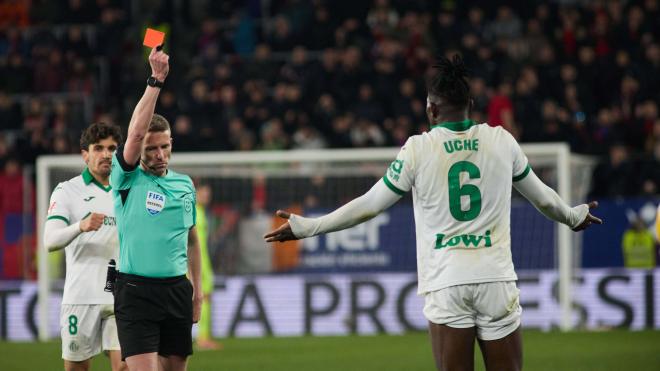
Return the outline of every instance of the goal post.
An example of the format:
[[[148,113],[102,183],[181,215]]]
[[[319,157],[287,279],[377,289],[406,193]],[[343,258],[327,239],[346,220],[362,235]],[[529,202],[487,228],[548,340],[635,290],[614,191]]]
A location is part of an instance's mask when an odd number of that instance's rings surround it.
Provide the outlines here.
[[[567,226],[556,223],[556,235],[557,241],[555,250],[557,262],[560,311],[560,330],[567,331],[571,329],[572,284],[573,270],[574,265],[573,256],[573,248],[571,239],[570,230]],[[576,197],[572,197],[571,192],[570,149],[566,143],[554,143],[552,144],[541,144],[527,145],[523,146],[523,150],[528,157],[529,161],[536,160],[536,162],[531,165],[536,166],[545,161],[549,161],[548,166],[554,162],[556,169],[556,190],[559,196],[565,201],[570,203]]]
[[[220,272],[227,275],[263,273],[265,268],[259,261],[268,263],[272,257],[259,255],[271,249],[250,249],[252,244],[264,243],[255,239],[254,225],[270,227],[270,219],[259,215],[290,206],[316,193],[319,199],[308,202],[319,210],[337,207],[341,203],[362,194],[381,177],[400,148],[380,148],[376,149],[349,149],[225,152],[174,153],[170,163],[172,168],[195,178],[208,180],[216,193],[223,197],[222,202],[240,204],[234,209],[247,211],[234,213],[249,233],[241,233],[240,228],[222,244],[241,246],[234,251],[226,251],[220,260],[232,267],[220,267]],[[43,246],[43,234],[50,194],[57,183],[78,175],[85,165],[79,155],[50,155],[38,157],[37,164],[38,318],[37,328],[40,340],[49,340],[54,334],[53,313],[59,310],[53,302],[51,292],[54,281],[64,279],[60,272],[50,272],[48,253]],[[587,157],[571,154],[568,145],[563,143],[545,143],[541,144],[523,144],[522,148],[536,173],[558,192],[569,203],[584,202],[594,161]],[[569,331],[573,326],[571,285],[574,267],[579,266],[579,241],[567,227],[544,221],[543,227],[517,225],[512,220],[512,230],[528,228],[533,229],[527,235],[534,235],[534,228],[541,228],[545,231],[554,229],[551,243],[555,249],[548,256],[534,253],[526,258],[534,264],[526,264],[532,267],[541,263],[557,271],[559,276],[560,328]],[[402,234],[407,236],[406,245],[413,239],[410,248],[414,251],[414,239],[413,220],[397,214],[396,224],[402,229],[393,231],[380,242],[390,244]],[[318,247],[319,240],[307,239],[303,248],[310,251]],[[363,230],[365,243],[373,240],[369,230]],[[357,242],[355,233],[344,236],[349,243]],[[255,202],[261,202],[261,214],[253,212]],[[408,195],[402,202],[409,210],[412,200]],[[246,262],[245,257],[235,251],[243,251],[254,261]],[[414,253],[411,261],[405,267],[414,271]],[[340,242],[328,239],[323,243],[334,246]],[[264,187],[268,189],[268,198],[264,200]],[[528,245],[535,246],[535,240],[524,236],[530,240]],[[319,186],[319,176],[326,181]],[[317,257],[316,263],[322,262],[323,256]],[[512,245],[522,243],[512,240]]]

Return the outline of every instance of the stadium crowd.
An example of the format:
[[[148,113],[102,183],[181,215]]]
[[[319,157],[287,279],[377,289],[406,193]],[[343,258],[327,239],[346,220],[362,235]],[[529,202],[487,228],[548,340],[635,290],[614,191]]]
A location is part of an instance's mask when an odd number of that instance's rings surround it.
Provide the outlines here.
[[[172,79],[168,79],[156,110],[173,123],[175,145],[178,152],[204,150],[274,150],[294,148],[333,148],[402,145],[408,136],[428,129],[424,82],[436,55],[461,53],[472,73],[473,119],[503,126],[522,142],[567,141],[575,152],[600,156],[601,161],[594,173],[592,197],[606,197],[657,194],[660,183],[660,21],[660,1],[536,1],[515,3],[496,1],[313,0],[189,1],[157,0],[134,2],[114,0],[7,0],[0,5],[0,151],[0,188],[11,187],[17,165],[33,164],[38,155],[52,153],[79,153],[77,138],[88,122],[102,120],[126,125],[147,77],[142,66],[146,53],[140,42],[145,26],[156,26],[167,33],[166,49],[172,56]]]

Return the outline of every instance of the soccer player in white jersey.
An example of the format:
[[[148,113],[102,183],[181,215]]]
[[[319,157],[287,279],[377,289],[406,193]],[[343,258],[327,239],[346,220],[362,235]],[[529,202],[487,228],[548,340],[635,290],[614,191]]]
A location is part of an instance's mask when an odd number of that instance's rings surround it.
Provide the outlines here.
[[[51,252],[64,249],[66,257],[66,276],[60,316],[60,324],[62,343],[62,355],[66,371],[90,370],[90,358],[104,351],[108,352],[113,371],[126,370],[126,364],[122,362],[114,313],[112,293],[104,291],[109,259],[118,259],[119,248],[113,202],[109,180],[112,156],[122,140],[119,126],[102,123],[91,124],[82,134],[80,142],[82,157],[87,166],[82,174],[57,185],[51,196],[44,236],[44,246]]]
[[[567,225],[576,231],[602,221],[589,213],[589,209],[597,206],[596,202],[570,207],[531,171],[526,157],[515,139],[504,128],[475,123],[468,118],[471,101],[465,66],[459,56],[452,59],[442,58],[435,67],[437,71],[428,84],[427,112],[432,128],[429,132],[410,137],[382,179],[365,194],[327,215],[317,218],[307,218],[277,210],[278,216],[288,219],[286,223],[265,235],[267,242],[293,240],[348,228],[372,218],[398,201],[404,193],[412,190],[416,231],[418,278],[418,293],[425,297],[424,315],[428,319],[431,344],[437,368],[441,370],[472,370],[475,338],[479,343],[487,370],[520,370],[522,366],[522,344],[520,330],[521,309],[510,247],[510,210],[512,185],[548,218]]]

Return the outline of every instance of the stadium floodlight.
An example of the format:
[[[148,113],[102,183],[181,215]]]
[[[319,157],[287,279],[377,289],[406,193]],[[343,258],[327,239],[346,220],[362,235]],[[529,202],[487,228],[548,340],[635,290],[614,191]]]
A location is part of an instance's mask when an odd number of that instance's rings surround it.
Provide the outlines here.
[[[271,213],[277,208],[285,208],[311,195],[316,196],[316,207],[333,208],[365,192],[381,177],[398,152],[398,148],[352,149],[228,152],[177,153],[171,159],[171,168],[204,180],[213,187],[214,200],[233,204],[239,215],[245,216],[255,207],[254,184],[265,184],[269,190],[267,200],[262,200],[262,212]],[[512,245],[524,246],[514,251],[514,263],[518,270],[527,267],[542,267],[559,270],[560,329],[569,331],[575,322],[571,307],[571,285],[574,267],[580,267],[580,234],[574,234],[566,227],[549,221],[542,227],[537,224],[524,225],[528,217],[512,219],[512,231],[530,229],[512,241]],[[48,272],[53,266],[43,246],[42,237],[50,194],[57,183],[79,174],[84,165],[79,155],[50,155],[38,157],[37,162],[38,300],[38,331],[40,340],[46,340],[56,335],[56,324],[50,320],[57,317],[56,294],[51,293],[53,282],[63,280],[62,272]],[[565,200],[572,204],[583,202],[589,187],[594,161],[587,157],[571,154],[568,145],[562,143],[522,144],[533,170]],[[220,267],[222,272],[230,274],[255,273],[259,264],[240,258],[220,261],[235,261],[234,267]],[[553,231],[546,235],[549,241],[539,244],[537,228]],[[319,176],[329,181],[326,187],[313,187]],[[553,251],[535,252],[553,245]],[[524,259],[516,256],[516,251],[524,251]],[[409,196],[399,202],[411,203]],[[243,250],[250,251],[250,246],[242,246]],[[410,247],[414,252],[414,240]],[[250,259],[260,259],[254,255]]]

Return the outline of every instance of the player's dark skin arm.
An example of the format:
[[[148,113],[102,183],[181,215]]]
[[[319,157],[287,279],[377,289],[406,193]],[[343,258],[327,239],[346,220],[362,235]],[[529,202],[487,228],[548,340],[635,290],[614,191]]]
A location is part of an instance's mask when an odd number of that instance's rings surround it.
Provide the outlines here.
[[[288,221],[283,224],[273,231],[268,233],[264,237],[267,242],[282,242],[292,240],[299,240],[293,233],[290,225]],[[285,211],[279,210],[275,214],[280,217],[288,220],[291,214]]]
[[[593,224],[597,224],[602,225],[603,223],[602,219],[599,218],[595,216],[590,213],[588,213],[584,221],[576,227],[572,229],[572,230],[576,232],[584,230]],[[598,207],[598,202],[596,201],[592,201],[588,203],[589,210],[594,209]]]

